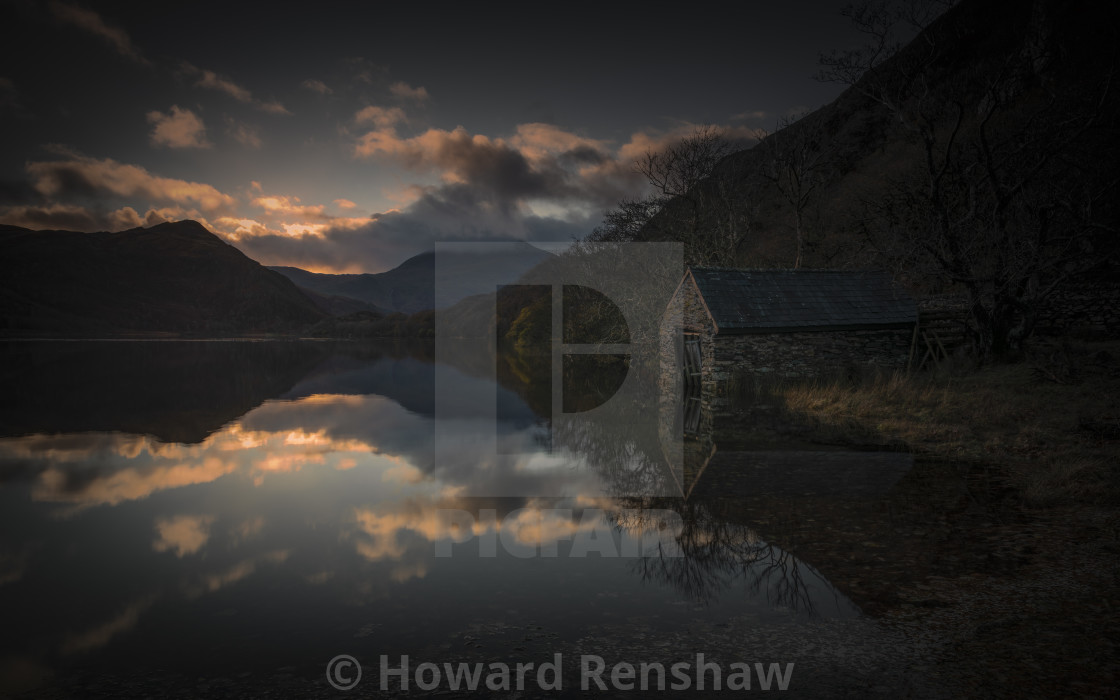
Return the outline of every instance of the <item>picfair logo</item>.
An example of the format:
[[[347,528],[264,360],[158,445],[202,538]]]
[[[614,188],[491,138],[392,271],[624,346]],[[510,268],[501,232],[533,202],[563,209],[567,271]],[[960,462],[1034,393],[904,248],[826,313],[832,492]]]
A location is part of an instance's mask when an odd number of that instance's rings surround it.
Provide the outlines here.
[[[630,479],[624,472],[635,467],[621,461],[639,445],[646,462],[666,452],[657,443],[657,430],[662,317],[683,271],[682,247],[674,243],[639,243],[596,246],[560,244],[529,248],[526,244],[437,244],[435,261],[436,335],[436,470],[464,477],[460,494],[476,496],[553,496],[556,480],[545,476],[550,469],[577,467],[611,482],[610,495],[673,495],[654,478]],[[490,423],[493,439],[467,457],[460,436],[468,424],[476,428],[481,420]]]

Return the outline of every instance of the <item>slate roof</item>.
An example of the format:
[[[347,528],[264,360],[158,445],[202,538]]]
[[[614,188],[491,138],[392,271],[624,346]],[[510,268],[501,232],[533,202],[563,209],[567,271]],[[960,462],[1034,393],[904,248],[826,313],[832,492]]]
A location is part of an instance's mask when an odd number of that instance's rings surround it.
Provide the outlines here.
[[[692,267],[690,272],[717,327],[717,333],[727,334],[784,331],[857,329],[908,326],[917,322],[917,303],[883,271],[784,270],[758,270],[704,267]]]

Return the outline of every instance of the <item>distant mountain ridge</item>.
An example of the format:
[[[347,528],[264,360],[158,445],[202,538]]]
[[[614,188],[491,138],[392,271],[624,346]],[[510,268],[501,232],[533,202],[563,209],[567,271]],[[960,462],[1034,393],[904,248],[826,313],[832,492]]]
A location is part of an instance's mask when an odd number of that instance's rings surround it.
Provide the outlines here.
[[[155,333],[200,335],[289,334],[298,332],[327,316],[286,277],[264,267],[195,222],[188,220],[117,232],[82,233],[65,231],[36,231],[14,226],[0,226],[0,333],[18,336],[99,336],[138,333]]]
[[[354,337],[354,324],[375,335],[431,335],[431,314],[418,313],[453,305],[472,295],[492,293],[553,256],[521,241],[489,244],[414,256],[392,270],[375,274],[321,274],[291,267],[268,268],[251,259],[195,221],[188,220],[117,232],[86,233],[56,230],[38,231],[0,224],[0,337],[53,337],[186,336],[311,335],[317,337]]]
[[[437,262],[437,253],[429,251],[409,258],[395,268],[379,273],[335,274],[315,273],[295,267],[273,266],[268,268],[285,276],[306,292],[328,298],[348,298],[384,310],[409,314],[437,308],[445,308],[473,295],[494,292],[498,285],[513,283],[524,273],[551,257],[549,253],[521,241],[482,246],[476,252],[469,249],[441,251]],[[437,265],[439,272],[438,286],[436,278]]]

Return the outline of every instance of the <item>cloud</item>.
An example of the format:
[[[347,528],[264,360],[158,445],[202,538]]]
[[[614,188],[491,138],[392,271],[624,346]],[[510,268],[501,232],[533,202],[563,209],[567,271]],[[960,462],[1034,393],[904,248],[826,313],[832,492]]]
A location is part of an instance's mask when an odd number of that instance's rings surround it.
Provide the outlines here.
[[[58,20],[78,27],[108,42],[119,54],[137,62],[145,64],[149,63],[133,43],[127,33],[121,28],[104,21],[98,13],[72,4],[53,1],[49,5],[52,13]]]
[[[472,135],[460,126],[452,131],[430,129],[417,136],[401,139],[391,127],[370,131],[359,138],[354,152],[361,157],[386,156],[407,167],[421,172],[437,170],[446,183],[469,183],[474,187],[486,189],[494,193],[495,203],[503,207],[513,200],[535,196],[563,196],[566,189],[565,179],[559,170],[542,163],[532,163],[516,148],[500,139],[494,140],[482,135]]]
[[[597,215],[626,197],[636,196],[645,184],[631,166],[635,146],[632,142],[615,149],[606,142],[576,134],[548,124],[531,123],[519,125],[511,137],[493,138],[478,134],[471,134],[461,127],[452,130],[432,129],[410,137],[400,136],[393,125],[375,128],[356,137],[352,151],[358,159],[389,159],[418,172],[437,172],[445,185],[467,185],[478,196],[489,200],[491,206],[507,212],[517,210],[563,212],[559,219],[571,221]],[[654,146],[654,137],[645,136],[640,153],[644,154],[644,145]]]
[[[413,88],[403,81],[398,81],[390,85],[390,93],[401,99],[413,100],[418,102],[422,102],[429,99],[429,95],[426,89],[422,86]]]
[[[252,205],[259,207],[270,213],[288,217],[295,217],[303,219],[322,220],[326,218],[324,205],[301,205],[299,197],[277,196],[263,196],[255,198],[251,201]]]
[[[47,205],[18,205],[5,208],[0,214],[0,223],[38,230],[47,230],[54,229],[84,231],[93,231],[102,228],[99,223],[102,219],[94,212],[84,206],[61,204],[56,203]]]
[[[190,485],[208,483],[236,470],[236,464],[208,456],[199,463],[183,463],[164,465],[145,469],[126,467],[92,480],[76,491],[70,484],[71,475],[56,467],[50,467],[43,473],[32,494],[32,500],[54,502],[73,503],[79,508],[97,505],[116,505],[123,502],[143,499],[158,491],[179,488]]]
[[[731,116],[730,121],[759,121],[767,119],[769,113],[763,110],[749,110]]]
[[[351,272],[384,270],[439,240],[497,240],[566,241],[586,235],[600,222],[603,212],[625,198],[639,196],[648,185],[632,164],[637,159],[694,133],[696,125],[680,124],[669,130],[638,130],[622,145],[596,139],[544,123],[521,124],[506,138],[474,134],[461,127],[452,130],[430,129],[408,136],[397,131],[406,123],[399,114],[383,107],[367,107],[355,121],[370,126],[353,137],[352,154],[360,160],[389,160],[421,174],[437,174],[438,184],[410,184],[402,188],[399,207],[364,218],[330,218],[319,206],[306,206],[294,198],[257,197],[257,205],[268,203],[261,216],[219,222],[242,252],[266,264],[291,265],[323,271]],[[743,125],[724,129],[731,138],[747,140],[754,132]]]
[[[401,123],[407,122],[407,116],[400,107],[385,108],[377,106],[367,106],[357,112],[354,118],[355,123],[359,125],[368,124],[372,124],[379,129],[387,129]]]
[[[213,144],[206,139],[205,127],[201,119],[194,112],[172,105],[169,114],[154,110],[147,114],[147,120],[154,125],[150,138],[153,145],[174,148],[211,148]]]
[[[109,211],[72,204],[53,203],[41,205],[16,205],[0,209],[0,223],[38,230],[50,230],[54,229],[86,232],[99,231],[116,231],[140,227],[147,227],[168,221],[191,218],[206,222],[195,210],[185,210],[175,207],[148,210],[141,216],[136,210],[128,206]]]
[[[599,223],[603,211],[625,197],[638,196],[646,185],[631,165],[636,158],[690,134],[696,127],[686,124],[667,131],[637,131],[621,146],[542,123],[521,124],[509,137],[492,138],[459,128],[452,130],[431,129],[409,136],[399,134],[400,114],[383,107],[367,107],[356,120],[372,127],[355,137],[352,153],[360,159],[389,160],[423,174],[436,173],[441,181],[434,185],[409,184],[399,207],[367,218],[329,216],[322,206],[304,204],[296,197],[259,194],[252,202],[262,211],[258,216],[221,218],[214,223],[241,251],[265,264],[291,265],[323,271],[353,272],[385,270],[438,240],[499,240],[566,241],[586,235]]]
[[[588,138],[565,131],[551,124],[539,123],[517,125],[514,137],[510,139],[511,144],[530,160],[538,162],[555,155],[560,155],[591,163],[599,163],[610,158],[608,145],[603,141]]]
[[[81,633],[72,633],[67,635],[60,649],[63,654],[72,654],[80,652],[86,652],[103,647],[116,636],[127,632],[136,626],[141,614],[149,608],[155,601],[155,596],[151,595],[133,603],[110,620],[98,626]]]
[[[266,101],[254,97],[250,91],[231,80],[212,71],[198,68],[188,63],[183,63],[183,71],[189,75],[197,75],[198,79],[195,84],[197,86],[222,92],[240,102],[252,105],[263,111],[275,114],[290,114],[286,107],[278,101]]]
[[[565,241],[590,231],[595,222],[589,219],[568,221],[534,216],[531,210],[516,203],[503,207],[495,205],[492,198],[466,184],[460,183],[425,189],[419,198],[405,209],[379,213],[367,218],[335,218],[318,225],[314,236],[293,237],[289,231],[253,220],[241,220],[241,230],[230,238],[238,248],[262,264],[289,265],[322,271],[355,272],[383,270],[393,266],[438,240],[506,240],[513,239]],[[224,221],[214,222],[221,228]]]
[[[208,70],[201,70],[201,76],[196,84],[197,86],[212,89],[223,92],[239,101],[247,103],[253,103],[253,98],[251,92],[228,79],[218,76],[215,72]]]
[[[200,584],[191,587],[188,591],[189,597],[197,597],[208,593],[212,593],[242,580],[255,573],[259,564],[282,564],[287,561],[291,554],[290,550],[275,550],[240,562],[218,573],[206,575],[200,578]]]
[[[262,140],[260,137],[258,128],[232,119],[227,119],[227,133],[239,143],[247,148],[258,149],[262,147]]]
[[[154,524],[159,537],[153,542],[153,549],[158,552],[174,551],[177,557],[181,558],[199,551],[206,545],[210,536],[210,526],[216,518],[211,515],[202,515],[192,516],[183,515],[167,518],[158,518]]]
[[[63,151],[69,156],[66,160],[30,162],[26,167],[35,189],[45,197],[56,198],[110,195],[123,198],[142,197],[151,201],[166,202],[198,208],[204,212],[218,212],[233,208],[235,199],[207,184],[157,176],[140,166],[120,163],[112,159],[98,159]]]
[[[301,86],[314,92],[324,95],[329,95],[333,93],[333,90],[320,80],[314,79],[307,79],[302,82]]]
[[[333,203],[337,205],[341,209],[352,209],[356,207],[356,203],[347,199],[342,198],[333,200]]]

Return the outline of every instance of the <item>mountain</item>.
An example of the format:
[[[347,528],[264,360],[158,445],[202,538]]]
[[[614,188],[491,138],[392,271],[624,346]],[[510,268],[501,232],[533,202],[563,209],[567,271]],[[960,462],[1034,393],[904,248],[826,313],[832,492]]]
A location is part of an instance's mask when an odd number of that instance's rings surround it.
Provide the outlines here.
[[[525,243],[510,242],[501,244],[489,244],[476,250],[466,245],[462,250],[440,251],[438,255],[433,252],[422,253],[406,260],[397,267],[382,273],[340,274],[313,273],[300,268],[279,266],[268,268],[284,275],[302,289],[318,295],[354,299],[393,312],[414,313],[423,310],[448,307],[469,296],[492,292],[499,286],[516,280],[524,273],[550,257],[548,253]],[[440,286],[436,290],[436,272],[438,266]]]
[[[245,334],[298,332],[326,315],[287,278],[255,262],[198,223],[188,220],[117,232],[84,233],[65,231],[35,231],[13,226],[0,226],[0,332],[8,335],[75,336],[152,333],[231,336]]]
[[[940,167],[950,151],[954,158],[939,182],[951,203],[971,196],[981,210],[1002,210],[979,198],[977,181],[991,168],[1003,182],[996,186],[1014,194],[1022,181],[1042,191],[1045,185],[1080,179],[1082,190],[1053,194],[1055,212],[1066,206],[1092,209],[1098,224],[1116,225],[1116,183],[1112,168],[1117,156],[1118,93],[1116,89],[1120,12],[1117,5],[1086,0],[963,0],[932,22],[914,40],[853,83],[837,99],[768,136],[756,146],[727,156],[686,195],[670,200],[639,233],[638,240],[687,240],[693,231],[725,233],[733,215],[744,233],[727,264],[752,267],[793,267],[796,257],[797,210],[777,183],[779,169],[792,164],[803,186],[804,267],[856,267],[897,265],[898,251],[885,251],[883,240],[869,241],[869,224],[901,228],[915,224],[899,218],[901,196],[924,197],[929,184],[923,138],[932,140],[933,167]],[[910,266],[910,279],[931,276]],[[701,250],[717,244],[713,241],[696,245]],[[1036,203],[1026,195],[1024,207]]]

